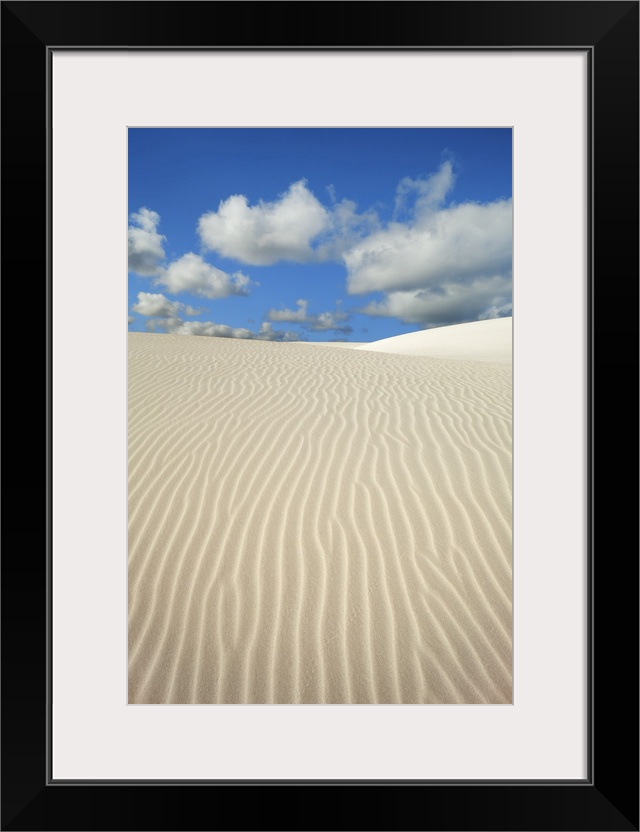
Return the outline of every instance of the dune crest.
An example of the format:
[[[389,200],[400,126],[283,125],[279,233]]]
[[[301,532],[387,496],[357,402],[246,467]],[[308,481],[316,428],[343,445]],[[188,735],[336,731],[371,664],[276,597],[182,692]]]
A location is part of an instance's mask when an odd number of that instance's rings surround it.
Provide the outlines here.
[[[494,319],[465,323],[408,333],[359,346],[357,349],[388,353],[480,361],[488,361],[512,364],[512,316]]]
[[[499,359],[483,363],[388,352],[378,344],[350,349],[205,337],[129,333],[129,703],[433,703],[508,703],[512,692],[511,581],[511,367]],[[480,322],[485,329],[511,326],[509,320]],[[417,334],[436,343],[438,330]]]

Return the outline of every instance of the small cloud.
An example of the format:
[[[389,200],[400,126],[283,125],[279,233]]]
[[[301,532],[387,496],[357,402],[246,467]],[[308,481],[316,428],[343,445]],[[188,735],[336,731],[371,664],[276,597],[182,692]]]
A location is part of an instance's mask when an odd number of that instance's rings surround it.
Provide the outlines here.
[[[278,322],[296,322],[301,323],[307,320],[307,315],[308,301],[303,299],[298,299],[296,302],[297,309],[295,310],[284,308],[280,310],[270,310],[267,314],[268,320]]]
[[[143,276],[151,276],[157,274],[161,263],[166,258],[162,243],[167,239],[157,232],[157,227],[160,222],[160,215],[144,207],[137,212],[131,215],[132,224],[128,229],[128,267],[130,271]]]
[[[282,331],[274,330],[272,324],[268,322],[263,322],[258,333],[256,335],[256,340],[281,341],[296,341],[303,340],[298,333],[291,331]]]
[[[401,180],[396,189],[395,209],[394,216],[397,216],[407,210],[407,206],[410,196],[414,198],[412,213],[417,216],[424,216],[442,205],[448,193],[454,185],[455,178],[451,161],[445,161],[437,171],[425,177],[414,179],[406,177]]]
[[[135,317],[130,315],[128,317],[128,325],[130,325],[135,321]]]
[[[512,303],[507,303],[500,307],[495,306],[495,305],[484,311],[478,318],[478,320],[496,319],[497,318],[508,317],[512,315]]]
[[[153,278],[154,285],[162,287],[175,295],[183,291],[199,296],[213,299],[223,298],[232,295],[247,295],[252,284],[249,278],[240,272],[229,274],[209,264],[200,256],[192,252],[183,255],[166,266],[161,263],[165,260],[165,252],[162,244],[167,239],[156,230],[160,220],[159,213],[142,207],[140,211],[131,215],[132,224],[128,230],[129,260],[129,270],[139,275]],[[198,314],[198,312],[189,312],[186,314]]]
[[[188,305],[177,301],[171,301],[162,294],[158,293],[152,293],[138,292],[138,302],[132,306],[132,311],[145,316],[176,317],[181,313],[192,316],[200,314],[202,310],[196,309]]]
[[[312,314],[308,314],[308,301],[304,299],[297,299],[295,310],[284,308],[280,310],[270,309],[266,315],[268,321],[296,323],[308,331],[320,332],[325,331],[333,331],[347,334],[353,331],[351,326],[344,324],[349,319],[349,315],[342,311],[338,302],[335,311]]]
[[[252,283],[248,277],[240,272],[229,274],[204,261],[202,257],[194,253],[190,252],[170,264],[167,268],[160,271],[154,281],[156,285],[161,286],[173,294],[185,292],[198,296],[214,299],[218,299],[234,295],[248,295]]]
[[[324,312],[311,317],[310,323],[305,324],[305,328],[312,331],[329,331],[340,332],[346,334],[351,333],[353,330],[351,326],[341,322],[347,320],[349,316],[338,310],[335,312]]]
[[[179,317],[169,316],[170,317],[152,319],[147,322],[147,328],[151,331],[156,332],[160,331],[172,334],[230,338],[249,340],[278,341],[297,341],[302,340],[297,332],[274,330],[271,324],[267,322],[263,323],[258,332],[243,328],[234,328],[227,325],[215,323],[210,321],[203,322],[195,321],[183,321]]]

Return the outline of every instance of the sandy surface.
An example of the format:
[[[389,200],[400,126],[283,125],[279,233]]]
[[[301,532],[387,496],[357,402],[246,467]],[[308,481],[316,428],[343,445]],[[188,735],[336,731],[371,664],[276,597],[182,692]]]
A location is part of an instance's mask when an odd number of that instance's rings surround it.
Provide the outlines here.
[[[130,333],[129,344],[129,703],[505,703],[511,701],[511,366],[500,361],[453,360],[376,351],[189,336]]]
[[[359,345],[359,349],[379,352],[480,361],[498,362],[508,364],[512,364],[512,316],[497,319],[440,327],[424,331],[412,332],[366,344]]]
[[[336,342],[325,342],[303,341],[293,342],[291,343],[305,344],[314,346],[331,347],[337,347],[353,349],[362,346],[366,346],[368,342],[351,342],[347,341],[343,342],[338,341]]]

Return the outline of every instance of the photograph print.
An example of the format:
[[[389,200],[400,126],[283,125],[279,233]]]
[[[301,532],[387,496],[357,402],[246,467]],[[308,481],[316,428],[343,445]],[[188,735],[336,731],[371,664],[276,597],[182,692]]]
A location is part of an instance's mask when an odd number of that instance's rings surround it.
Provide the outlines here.
[[[508,128],[145,128],[128,129],[128,704],[392,704],[511,704],[512,698],[512,131]]]

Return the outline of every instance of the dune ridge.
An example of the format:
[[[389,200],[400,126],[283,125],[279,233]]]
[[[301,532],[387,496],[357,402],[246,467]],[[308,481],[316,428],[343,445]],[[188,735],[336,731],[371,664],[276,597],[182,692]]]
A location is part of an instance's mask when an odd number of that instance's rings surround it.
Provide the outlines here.
[[[452,359],[498,362],[506,364],[512,364],[512,316],[445,326],[408,333],[357,346],[361,350]]]
[[[129,333],[129,703],[504,703],[511,702],[511,367],[501,362],[455,360],[363,350],[204,337]]]

